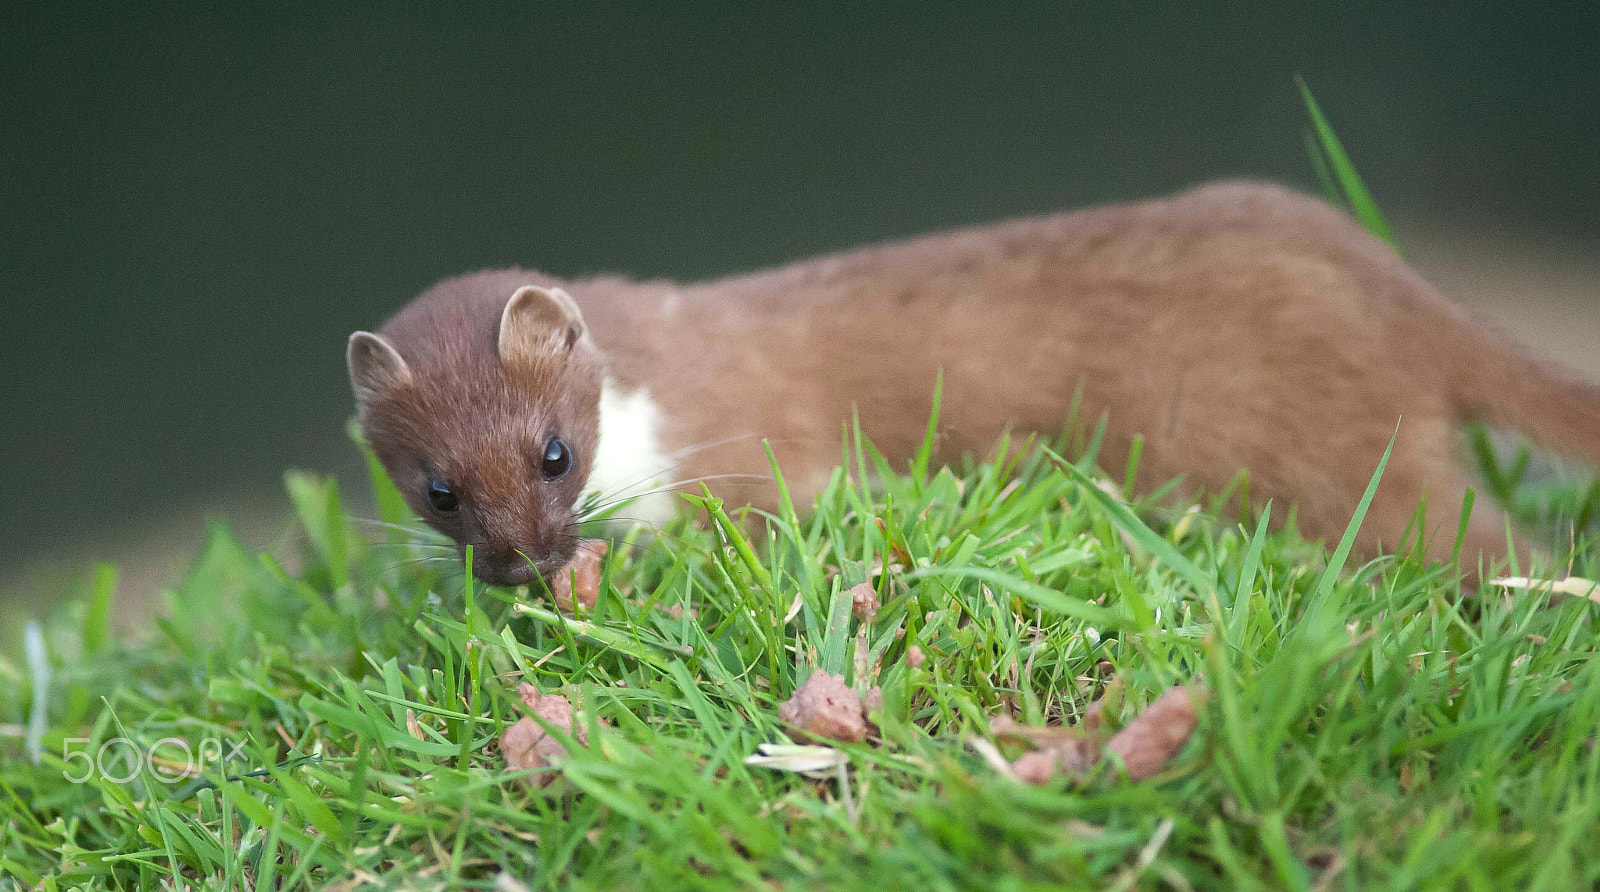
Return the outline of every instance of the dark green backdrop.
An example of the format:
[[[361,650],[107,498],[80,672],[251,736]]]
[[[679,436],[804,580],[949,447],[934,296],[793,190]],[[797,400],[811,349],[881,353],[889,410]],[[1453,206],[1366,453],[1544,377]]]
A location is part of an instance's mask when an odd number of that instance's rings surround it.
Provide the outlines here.
[[[607,270],[659,276],[702,277],[933,228],[1170,190],[1208,177],[1247,174],[1309,184],[1294,73],[1307,77],[1380,200],[1394,215],[1480,220],[1568,239],[1600,237],[1600,18],[1594,7],[1337,4],[1293,18],[1158,5],[809,6],[771,14],[756,6],[565,7],[528,3],[463,14],[454,5],[160,6],[7,3],[0,17],[0,288],[4,345],[0,401],[0,570],[112,527],[196,516],[201,507],[273,490],[284,466],[350,469],[342,350],[348,330],[373,324],[433,279],[487,265],[522,263],[565,274]]]

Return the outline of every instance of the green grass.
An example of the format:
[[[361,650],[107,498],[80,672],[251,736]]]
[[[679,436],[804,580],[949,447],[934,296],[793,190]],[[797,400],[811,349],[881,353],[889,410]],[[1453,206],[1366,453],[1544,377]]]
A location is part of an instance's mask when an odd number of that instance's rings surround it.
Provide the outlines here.
[[[1310,128],[1304,137],[1312,166],[1326,199],[1332,204],[1344,208],[1372,234],[1386,242],[1398,253],[1399,248],[1390,226],[1303,78],[1297,76],[1295,80],[1310,121]]]
[[[459,567],[388,527],[368,534],[346,516],[333,483],[295,476],[289,489],[304,531],[294,573],[218,529],[196,567],[173,590],[156,638],[138,643],[108,627],[111,576],[45,623],[52,672],[43,760],[32,765],[15,733],[0,738],[0,888],[301,889],[340,883],[409,889],[678,886],[1176,888],[1582,888],[1600,881],[1599,665],[1593,603],[1532,593],[1464,597],[1451,569],[1391,557],[1353,568],[1260,517],[1225,523],[1219,504],[1125,503],[1096,486],[1091,442],[1085,459],[1070,465],[1039,449],[1010,449],[957,473],[918,461],[910,474],[894,474],[860,444],[809,513],[742,525],[707,498],[665,533],[614,549],[601,602],[590,617],[561,618],[537,595],[467,586]],[[1109,767],[1079,782],[1029,788],[1000,775],[965,743],[1002,714],[1032,723],[1075,721],[1113,676],[1121,680],[1109,717],[1124,721],[1174,683],[1199,682],[1213,691],[1195,738],[1162,776],[1132,784]],[[745,765],[760,744],[784,739],[776,707],[817,668],[884,688],[881,739],[844,747],[844,775],[820,779]],[[598,725],[544,791],[507,772],[493,742],[516,712],[517,680],[567,694]],[[193,781],[165,779],[128,763],[134,748],[182,761],[181,745],[242,742],[239,755]],[[26,722],[32,679],[23,664],[0,662],[0,725]],[[870,623],[852,618],[845,588],[875,579],[885,606]],[[79,784],[64,779],[110,739],[104,768]],[[1600,556],[1590,543],[1575,569],[1592,573]],[[903,658],[913,643],[929,658],[915,670]],[[400,511],[375,477],[387,515]]]

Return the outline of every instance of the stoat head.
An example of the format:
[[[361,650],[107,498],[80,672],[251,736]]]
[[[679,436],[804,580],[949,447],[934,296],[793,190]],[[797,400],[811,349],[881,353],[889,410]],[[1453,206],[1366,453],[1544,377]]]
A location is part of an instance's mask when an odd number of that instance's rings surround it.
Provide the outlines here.
[[[547,579],[572,559],[578,540],[574,508],[591,470],[598,443],[602,364],[575,301],[561,288],[518,283],[517,273],[494,271],[444,282],[422,295],[375,334],[359,331],[350,336],[347,359],[364,435],[411,507],[430,525],[461,546],[473,545],[473,574],[492,585],[521,585],[541,574]]]

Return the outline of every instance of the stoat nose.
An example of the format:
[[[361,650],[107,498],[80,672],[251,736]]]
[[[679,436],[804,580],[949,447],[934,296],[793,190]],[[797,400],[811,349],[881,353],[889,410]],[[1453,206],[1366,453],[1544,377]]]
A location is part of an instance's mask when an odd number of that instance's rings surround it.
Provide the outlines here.
[[[508,559],[500,560],[483,559],[474,561],[473,575],[482,581],[491,585],[513,587],[528,584],[538,576],[538,569],[520,555],[514,555]]]
[[[520,560],[506,569],[503,575],[504,585],[513,586],[525,585],[533,581],[538,574],[537,569],[527,562]]]

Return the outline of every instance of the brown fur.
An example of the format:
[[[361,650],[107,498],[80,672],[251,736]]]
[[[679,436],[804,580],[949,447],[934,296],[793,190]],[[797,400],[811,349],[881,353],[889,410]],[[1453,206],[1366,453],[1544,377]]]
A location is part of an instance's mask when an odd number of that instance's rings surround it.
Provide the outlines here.
[[[1054,435],[1080,385],[1086,418],[1109,418],[1105,460],[1119,467],[1137,434],[1145,436],[1141,479],[1154,482],[1184,474],[1189,488],[1215,491],[1248,468],[1253,497],[1297,505],[1299,529],[1315,539],[1339,536],[1398,424],[1393,456],[1361,536],[1365,550],[1394,545],[1425,496],[1434,557],[1448,555],[1468,479],[1452,457],[1455,429],[1469,417],[1517,426],[1547,447],[1600,465],[1600,389],[1526,358],[1470,321],[1383,245],[1343,214],[1318,201],[1269,185],[1223,182],[1164,199],[1009,222],[852,251],[766,272],[689,285],[602,278],[569,283],[607,370],[624,389],[644,387],[665,413],[667,450],[741,438],[689,454],[678,476],[768,472],[758,438],[770,438],[787,478],[803,498],[839,460],[840,429],[857,406],[864,431],[892,461],[906,460],[922,437],[937,371],[944,370],[943,453],[984,452],[1005,429]],[[447,281],[421,296],[381,331],[412,366],[417,381],[365,412],[368,434],[409,495],[419,483],[406,469],[424,458],[468,476],[506,507],[521,496],[548,506],[553,495],[516,486],[523,419],[577,427],[573,445],[584,458],[593,452],[599,359],[586,353],[510,376],[493,360],[494,327],[504,300],[521,284],[558,285],[540,274],[499,270]],[[1468,525],[1466,555],[1505,553],[1504,517],[1480,498]],[[711,487],[729,499],[771,506],[772,487],[725,483]]]

